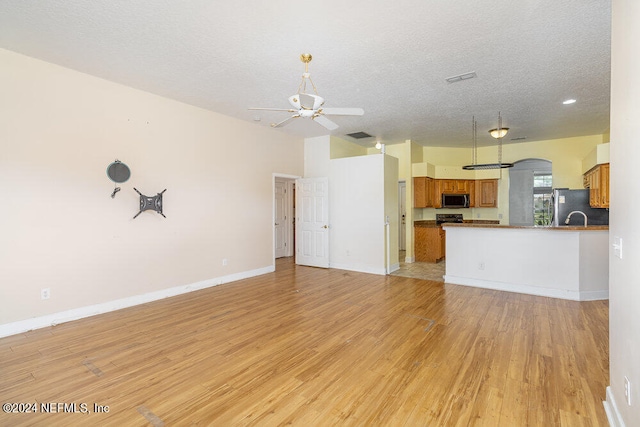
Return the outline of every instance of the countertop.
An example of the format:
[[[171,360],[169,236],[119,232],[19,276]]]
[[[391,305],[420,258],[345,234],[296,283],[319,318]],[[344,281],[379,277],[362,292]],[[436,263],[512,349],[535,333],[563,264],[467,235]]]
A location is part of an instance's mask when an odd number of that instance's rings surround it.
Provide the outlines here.
[[[474,220],[462,220],[465,221],[461,224],[459,223],[456,225],[499,225],[500,221],[498,220],[483,220],[478,219]],[[414,227],[422,227],[426,228],[433,227],[439,227],[445,224],[437,224],[435,220],[415,220],[414,223]],[[450,225],[453,223],[444,223]]]
[[[442,224],[448,228],[451,227],[487,228],[508,229],[524,229],[539,230],[562,231],[609,231],[609,225],[595,225],[586,227],[582,226],[563,226],[555,227],[533,226],[517,226],[493,224],[467,223],[445,223],[447,224]]]

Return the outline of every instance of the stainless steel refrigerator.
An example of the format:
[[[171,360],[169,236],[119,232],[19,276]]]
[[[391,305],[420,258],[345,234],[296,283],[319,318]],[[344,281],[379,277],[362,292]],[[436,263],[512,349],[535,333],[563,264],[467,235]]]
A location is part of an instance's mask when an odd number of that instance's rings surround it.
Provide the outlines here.
[[[553,214],[552,225],[555,226],[575,225],[580,226],[584,225],[584,216],[578,213],[572,214],[568,225],[564,223],[570,213],[574,211],[581,211],[588,217],[588,225],[609,225],[609,210],[606,208],[591,208],[589,204],[589,189],[583,189],[574,190],[566,189],[554,189],[552,197],[553,209]]]

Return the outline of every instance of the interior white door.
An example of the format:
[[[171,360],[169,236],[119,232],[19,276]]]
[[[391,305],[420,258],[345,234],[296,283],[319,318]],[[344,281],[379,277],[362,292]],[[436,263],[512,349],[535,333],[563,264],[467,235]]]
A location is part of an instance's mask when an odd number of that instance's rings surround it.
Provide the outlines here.
[[[296,180],[296,264],[327,268],[329,267],[329,237],[328,206],[328,178],[305,178]]]
[[[400,220],[399,223],[399,250],[406,250],[406,182],[400,182],[398,191],[399,209]]]
[[[286,181],[275,179],[274,196],[274,246],[275,258],[285,257],[288,253],[287,247],[288,237],[288,233],[287,218],[288,214],[287,203],[287,185]]]

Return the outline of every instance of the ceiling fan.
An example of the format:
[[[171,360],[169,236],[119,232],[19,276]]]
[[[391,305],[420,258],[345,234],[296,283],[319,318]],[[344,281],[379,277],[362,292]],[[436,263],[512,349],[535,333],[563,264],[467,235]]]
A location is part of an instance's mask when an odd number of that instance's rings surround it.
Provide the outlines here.
[[[283,111],[295,114],[277,123],[272,123],[271,127],[279,127],[287,124],[290,120],[301,117],[306,118],[310,118],[321,125],[330,130],[338,129],[338,125],[326,117],[328,115],[351,115],[360,116],[364,114],[363,108],[323,108],[325,99],[318,95],[317,90],[311,79],[308,69],[309,62],[313,59],[311,54],[301,54],[300,59],[305,65],[305,71],[302,75],[302,80],[296,94],[289,97],[288,100],[292,107],[288,109],[274,108],[248,108],[252,110]],[[306,92],[307,79],[312,86],[314,94]]]

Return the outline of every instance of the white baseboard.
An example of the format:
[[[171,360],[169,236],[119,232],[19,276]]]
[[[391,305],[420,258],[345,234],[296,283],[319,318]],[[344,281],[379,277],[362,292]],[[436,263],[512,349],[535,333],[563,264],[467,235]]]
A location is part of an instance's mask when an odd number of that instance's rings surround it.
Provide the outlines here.
[[[374,267],[366,265],[346,264],[341,264],[331,263],[329,267],[333,269],[337,269],[344,270],[360,272],[381,275],[386,275],[386,271],[384,267]]]
[[[408,263],[414,263],[415,261],[415,257],[405,257],[405,261],[403,262]]]
[[[265,267],[206,280],[186,285],[175,287],[98,304],[73,309],[48,315],[0,325],[0,338],[25,332],[36,329],[52,326],[63,323],[138,305],[203,289],[222,284],[257,276],[275,271],[275,264]]]
[[[625,427],[625,424],[619,411],[616,402],[609,386],[606,389],[606,399],[603,403],[609,424],[612,427]]]
[[[400,269],[400,265],[399,263],[395,263],[390,266],[389,273],[392,273]]]
[[[583,291],[583,292],[560,289],[546,288],[526,285],[501,282],[489,281],[449,275],[445,275],[444,278],[445,283],[461,285],[489,289],[528,294],[532,295],[579,301],[603,300],[608,298],[608,290],[596,291]]]

